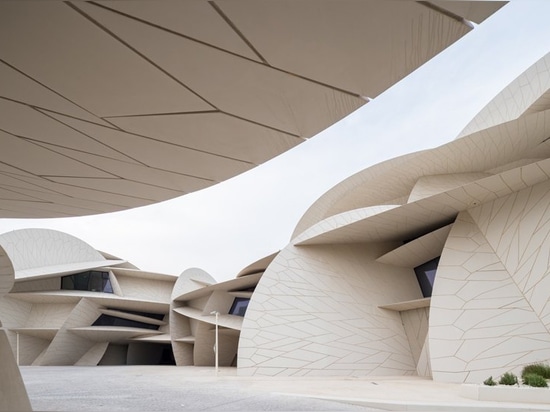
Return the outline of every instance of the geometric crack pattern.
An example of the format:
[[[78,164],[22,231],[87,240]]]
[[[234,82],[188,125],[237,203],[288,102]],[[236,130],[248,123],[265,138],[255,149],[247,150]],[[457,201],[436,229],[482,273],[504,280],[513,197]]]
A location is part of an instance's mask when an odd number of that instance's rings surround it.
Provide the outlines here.
[[[482,110],[459,136],[454,141],[427,151],[411,153],[376,164],[344,180],[321,196],[304,214],[298,223],[292,237],[296,237],[315,224],[335,215],[372,206],[405,204],[418,198],[418,191],[422,192],[421,197],[444,190],[446,185],[460,184],[480,173],[494,174],[512,168],[513,161],[518,166],[530,163],[534,160],[548,157],[550,128],[550,54],[547,54],[509,84]],[[520,173],[514,180],[521,181],[525,178]]]
[[[172,292],[170,328],[172,346],[176,365],[214,366],[215,362],[215,354],[212,348],[215,344],[216,321],[218,323],[219,341],[219,347],[218,358],[220,366],[234,366],[238,348],[239,333],[242,327],[243,317],[230,313],[236,297],[243,298],[251,298],[252,290],[256,285],[265,267],[260,260],[252,265],[257,271],[219,284],[206,272],[197,268],[191,268],[184,271],[179,277]],[[218,312],[218,317],[214,316],[211,312]]]
[[[427,342],[429,315],[429,308],[421,308],[417,309],[400,311],[400,314],[408,340],[415,364],[417,364],[416,371],[419,376],[431,376],[431,371],[428,365],[426,365],[425,346],[427,346]]]
[[[107,260],[103,255],[81,240],[64,233],[43,229],[23,229],[0,235],[0,244],[5,246],[6,256],[15,266],[15,283],[10,293],[0,298],[0,309],[7,345],[1,348],[3,357],[8,353],[18,354],[20,365],[95,365],[107,362],[121,364],[136,362],[149,362],[163,350],[159,344],[170,345],[169,326],[167,321],[135,314],[135,311],[161,315],[168,320],[170,300],[176,277],[137,270],[133,265],[121,260]],[[93,270],[108,273],[112,293],[95,291],[62,289],[61,276],[82,272]],[[95,320],[103,313],[119,319],[127,319],[158,326],[158,331],[143,327],[111,326],[92,326]],[[156,336],[150,343],[142,342],[143,339],[151,339],[151,334]],[[32,269],[32,277],[20,276]],[[149,355],[144,353],[143,346],[155,344],[146,348]],[[128,348],[122,351],[112,348]]]
[[[291,375],[416,374],[440,381],[478,383],[508,371],[519,373],[524,364],[550,360],[550,102],[550,59],[549,54],[519,76],[481,112],[482,116],[470,125],[473,133],[431,150],[410,154],[375,165],[339,183],[318,199],[297,223],[292,242],[273,259],[257,286],[243,323],[239,346],[239,373],[247,375]],[[440,256],[431,299],[423,299],[412,267],[424,262],[405,256],[429,238],[424,254],[429,259]],[[436,236],[443,227],[449,228],[441,237]],[[491,112],[494,118],[483,118]]]
[[[414,1],[388,2],[377,0],[331,2],[327,0],[250,2],[246,0],[226,1],[33,1],[0,3],[0,217],[52,217],[75,216],[116,211],[162,201],[207,187],[246,171],[303,142],[365,104],[471,30],[470,26],[448,15],[445,3],[433,8]],[[449,5],[451,12],[480,22],[502,6],[502,2],[467,2]]]
[[[240,337],[238,363],[240,375],[300,376],[359,375],[416,375],[416,365],[399,312],[379,309],[378,306],[388,302],[418,299],[422,295],[411,269],[392,267],[377,263],[375,259],[393,246],[356,245],[342,245],[297,247],[290,245],[283,249],[267,269],[257,286],[247,311]]]
[[[42,229],[23,229],[2,234],[0,237],[0,243],[8,255],[14,267],[15,271],[22,271],[26,269],[37,268],[72,263],[106,261],[103,256],[89,245],[77,238],[62,232]]]
[[[19,367],[13,354],[5,328],[5,322],[0,321],[0,380],[2,383],[0,390],[0,410],[32,411],[32,407],[19,371]],[[14,270],[13,265],[4,249],[0,245],[0,301],[7,298],[3,297],[10,291],[14,283]],[[0,313],[5,314],[0,303]],[[19,311],[16,310],[16,316]]]
[[[158,202],[196,191],[239,174],[282,153],[338,121],[410,73],[470,30],[464,19],[480,22],[502,6],[504,2],[452,2],[432,6],[420,2],[340,1],[336,9],[330,0],[253,2],[238,0],[199,2],[108,1],[100,2],[53,1],[1,2],[0,13],[0,217],[66,217],[111,212]],[[156,337],[90,327],[90,323],[102,312],[145,311],[170,315],[170,297],[175,279],[138,270],[121,261],[110,260],[66,235],[43,241],[45,231],[30,242],[4,235],[7,254],[0,247],[0,292],[7,292],[16,275],[19,279],[9,296],[0,296],[2,319],[0,334],[0,410],[32,410],[12,350],[24,364],[86,364],[134,362],[148,358],[148,348],[131,341],[125,350],[120,342],[141,338],[143,344],[170,343],[169,324],[165,321]],[[319,278],[332,279],[338,296],[327,300],[328,290],[312,287],[317,284],[316,274],[301,266],[300,258],[288,266],[296,273],[270,272],[259,293],[258,308],[280,311],[294,321],[305,321],[296,302],[313,306],[339,304],[320,314],[302,331],[290,331],[270,313],[265,322],[285,344],[281,359],[293,367],[282,370],[269,363],[274,354],[263,339],[255,336],[258,313],[251,310],[251,332],[243,339],[245,371],[272,374],[306,374],[320,370],[333,375],[343,368],[361,373],[414,373],[417,351],[412,355],[399,313],[376,308],[370,287],[391,283],[395,291],[384,297],[403,298],[399,282],[407,282],[402,269],[387,274],[369,253],[365,265],[354,264],[351,252],[348,261],[329,266],[323,258],[309,256],[308,267],[320,269]],[[60,291],[60,276],[93,268],[108,271],[113,294]],[[291,292],[286,299],[273,280],[290,274],[299,287],[306,283],[315,296],[303,289],[293,302]],[[189,322],[196,335],[212,336],[210,325]],[[306,346],[298,348],[295,334],[306,333]],[[264,295],[271,290],[280,293],[276,304]],[[424,344],[419,357],[426,360],[427,348]],[[236,334],[227,338],[237,347]],[[418,295],[418,285],[406,294]],[[258,352],[251,351],[251,341],[258,345]],[[543,96],[539,107],[548,106]]]
[[[524,364],[550,360],[550,278],[549,274],[550,208],[550,182],[545,182],[471,209],[460,214],[454,224],[441,256],[431,302],[429,343],[434,380],[479,383],[491,375],[496,376],[508,371],[518,373]]]
[[[4,248],[0,245],[0,297],[4,295],[9,292],[12,288],[14,283],[15,277],[15,271],[13,266],[13,262],[10,260],[9,256]]]
[[[464,136],[516,118],[523,114],[535,113],[546,110],[550,108],[550,95],[548,91],[550,88],[550,54],[547,54],[512,82],[488,103],[461,132],[458,137]]]

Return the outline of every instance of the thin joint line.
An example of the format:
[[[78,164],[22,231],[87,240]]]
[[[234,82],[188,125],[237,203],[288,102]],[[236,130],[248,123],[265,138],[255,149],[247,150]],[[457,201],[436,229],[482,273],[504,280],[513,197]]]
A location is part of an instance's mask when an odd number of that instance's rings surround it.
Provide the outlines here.
[[[138,160],[121,151],[116,149],[78,129],[66,123],[61,120],[54,117],[47,113],[45,113],[41,110],[34,108],[45,116],[86,137],[99,144],[100,145],[133,161],[146,167],[146,164]],[[23,136],[16,136],[22,139],[35,141],[49,144],[55,146],[63,147],[69,149],[68,147],[57,145],[53,143],[32,138]],[[122,160],[107,156],[96,154],[98,156],[118,161],[122,161]],[[73,150],[84,153],[89,153],[82,150],[72,149]],[[98,125],[109,129],[111,129],[107,127],[102,125]],[[76,118],[75,118],[77,120],[81,120]],[[59,113],[57,114],[64,115]]]
[[[109,159],[107,157],[95,154],[80,151],[66,147],[28,138],[16,136],[30,143],[57,154],[80,163],[91,167],[115,177],[119,179],[131,181],[131,179],[127,179],[123,177],[103,169],[79,159],[74,158],[66,154],[54,150],[55,147],[67,150],[72,150],[78,152]],[[177,175],[215,183],[216,180],[199,176],[176,172],[149,166],[145,164],[134,164],[115,159],[113,159],[122,163],[126,163],[131,165],[144,167],[168,173],[176,174]],[[92,177],[94,178],[101,179],[101,177]],[[36,175],[41,177],[47,175]],[[110,179],[109,177],[104,179]]]
[[[255,164],[249,161],[230,157],[187,146],[182,145],[168,141],[154,138],[118,128],[114,129],[101,125],[97,125],[100,127],[121,132],[130,135],[153,141],[170,145],[189,150],[205,154],[230,160],[247,164]],[[132,157],[125,153],[110,146],[82,131],[58,119],[52,117],[53,120],[55,120],[69,128],[114,151],[143,166],[150,167],[150,166],[139,160]],[[55,146],[55,144],[24,136],[16,135],[9,133],[22,139],[30,140],[34,140],[45,143],[50,144]],[[98,154],[94,154],[94,155],[119,161],[123,161],[122,160],[109,157]],[[46,113],[42,113],[46,116],[50,117]],[[162,168],[157,170],[163,170]],[[78,151],[77,149],[72,149]],[[189,176],[191,175],[183,174]]]
[[[65,1],[65,4],[81,15],[123,45],[164,74],[204,102],[210,106],[217,110],[218,108],[213,104],[179,80],[179,79],[170,73],[159,65],[118,36],[113,32],[80,9],[74,4]],[[94,2],[90,2],[95,6],[106,9],[112,12],[114,11],[110,9]]]
[[[51,188],[46,188],[32,181],[26,180],[34,178],[40,181],[44,181],[58,185],[65,185],[65,184],[53,181],[34,174],[30,172],[25,172],[32,176],[23,175],[19,176],[19,175],[12,176],[9,172],[8,174],[16,180],[21,181],[36,188],[37,189],[29,189],[21,188],[19,189],[34,191],[48,195],[55,195],[66,198],[87,201],[91,201],[101,205],[106,205],[128,209],[128,206],[121,204],[96,200],[84,199],[72,196],[58,190]],[[57,204],[56,202],[43,199],[40,203]],[[83,207],[63,204],[65,206],[83,209],[88,209]],[[0,160],[0,164],[4,164],[16,168],[6,163]],[[87,190],[93,191],[96,189],[87,188],[83,188]],[[72,214],[70,216],[78,216]],[[0,173],[6,175],[6,173]],[[96,210],[95,208],[90,210]]]
[[[203,41],[178,32],[151,22],[108,7],[94,1],[89,2],[96,6],[125,17],[174,35],[230,55],[249,62],[255,64],[270,68],[271,69],[324,87],[358,98],[365,102],[365,97],[360,94],[332,85],[292,72],[270,65],[264,61],[259,61],[233,52]],[[100,24],[94,21],[94,23],[98,25],[110,33],[107,29],[103,28]],[[203,99],[205,101],[212,106],[215,107],[213,104]],[[193,91],[186,86],[183,86],[194,93]],[[118,39],[114,34],[113,36]],[[84,14],[86,16],[91,19],[91,18]]]
[[[214,1],[207,1],[210,5],[241,39],[253,52],[264,64],[269,65],[267,61],[263,56],[253,45],[231,20],[221,9]]]
[[[266,128],[283,134],[297,138],[302,140],[305,139],[303,136],[293,133],[276,128],[256,121],[239,116],[238,115],[226,112],[220,112],[228,116],[247,122]]]
[[[144,114],[117,115],[109,116],[104,116],[104,119],[131,118],[138,117],[145,117],[166,116],[183,115],[206,114],[210,114],[223,113],[218,110],[205,110],[201,111],[197,111],[177,112],[150,113]]]
[[[448,10],[429,1],[417,1],[417,3],[444,15],[472,29],[473,29],[474,25],[470,21],[463,17]]]
[[[37,110],[41,112],[46,111],[50,113],[53,113],[71,118],[84,122],[91,123],[91,124],[103,126],[101,123],[97,123],[93,121],[65,113],[60,112],[52,109],[18,100],[5,96],[0,95],[0,99],[8,101],[25,106],[31,109]],[[96,116],[98,120],[102,120],[100,117]]]
[[[98,180],[122,182],[130,182],[148,186],[153,187],[164,190],[174,192],[176,196],[181,196],[189,193],[188,191],[180,190],[175,189],[154,184],[144,182],[132,179],[128,179],[123,177],[89,177],[83,176],[61,175],[38,175],[45,180],[52,181],[51,179],[75,179],[94,180]],[[76,184],[71,184],[64,182],[62,183],[58,181],[53,180],[53,182],[64,185],[77,186]],[[99,190],[95,189],[91,188],[91,190]],[[130,196],[128,195],[122,195],[125,196]]]
[[[4,59],[0,58],[0,62],[1,62],[12,69],[44,88],[48,90],[56,95],[60,97],[64,100],[79,108],[93,116],[97,118],[102,119],[101,118],[84,107],[76,103],[60,93],[32,77],[4,60]],[[11,100],[13,99],[5,98]]]

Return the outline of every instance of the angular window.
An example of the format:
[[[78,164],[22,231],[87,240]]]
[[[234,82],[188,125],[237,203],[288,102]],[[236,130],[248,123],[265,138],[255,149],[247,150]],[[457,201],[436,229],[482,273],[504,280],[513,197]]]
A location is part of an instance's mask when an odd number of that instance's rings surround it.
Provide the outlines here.
[[[111,315],[101,314],[91,326],[107,326],[128,327],[155,330],[159,330],[159,325],[155,325],[133,320],[120,318]]]
[[[163,320],[165,316],[165,314],[153,313],[144,312],[127,310],[122,310],[120,309],[107,307],[107,309],[112,310],[116,310],[120,312],[146,317],[158,320]]]
[[[113,293],[112,287],[110,281],[108,272],[94,271],[89,271],[66,276],[61,278],[61,290],[70,290],[91,291],[109,293]]]
[[[232,315],[244,317],[249,303],[250,302],[250,298],[246,298],[236,297],[228,313]]]
[[[416,275],[424,297],[431,297],[436,274],[437,269],[439,262],[440,256],[414,268]]]

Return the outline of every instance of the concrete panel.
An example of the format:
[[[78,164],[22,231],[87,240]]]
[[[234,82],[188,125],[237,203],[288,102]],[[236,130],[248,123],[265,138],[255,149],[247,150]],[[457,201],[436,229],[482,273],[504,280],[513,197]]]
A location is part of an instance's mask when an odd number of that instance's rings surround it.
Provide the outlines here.
[[[397,245],[380,245],[357,244],[353,245],[302,247],[287,246],[275,259],[265,272],[257,287],[244,320],[239,345],[239,375],[292,375],[298,373],[314,376],[415,374],[416,366],[399,313],[377,308],[387,303],[417,299],[422,297],[417,281],[410,270],[376,263],[375,259]]]
[[[11,348],[4,331],[0,329],[0,406],[0,410],[5,411],[33,411],[22,379],[18,367],[12,354]]]
[[[479,383],[491,375],[496,376],[509,371],[519,373],[524,365],[535,362],[546,361],[550,358],[550,335],[548,330],[547,303],[550,298],[549,289],[546,285],[548,278],[548,244],[550,237],[550,208],[550,183],[543,183],[475,208],[459,215],[449,237],[441,258],[432,298],[430,321],[430,347],[434,379],[474,383]],[[474,241],[478,246],[476,250],[469,250],[463,254],[466,259],[456,259],[464,245],[471,245]],[[448,305],[449,292],[463,301],[462,305],[452,306]],[[451,289],[445,286],[450,282],[456,285]],[[449,327],[454,327],[454,335],[449,334]]]

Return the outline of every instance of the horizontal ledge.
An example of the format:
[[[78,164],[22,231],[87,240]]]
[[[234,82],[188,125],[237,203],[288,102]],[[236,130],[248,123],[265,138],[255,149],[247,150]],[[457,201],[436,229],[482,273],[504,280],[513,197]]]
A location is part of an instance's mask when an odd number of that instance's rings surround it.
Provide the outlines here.
[[[185,337],[174,339],[175,342],[190,343],[194,343],[195,341],[195,337],[193,336],[187,336]]]
[[[51,340],[55,337],[60,328],[56,327],[52,327],[34,328],[22,327],[24,328],[6,328],[6,330],[19,334],[36,337],[44,339]]]
[[[229,294],[236,297],[245,298],[251,298],[253,293],[254,292],[246,291],[234,291],[232,292],[228,292],[228,295]]]
[[[406,301],[394,303],[393,304],[383,305],[378,306],[378,308],[396,311],[403,311],[422,308],[429,307],[432,298],[428,297],[424,298]]]
[[[122,311],[110,309],[99,309],[102,314],[113,316],[118,318],[140,322],[153,325],[163,326],[167,324],[167,322],[146,316],[134,314]]]
[[[213,326],[216,324],[216,316],[209,314],[204,314],[202,310],[197,309],[187,306],[180,306],[182,307],[173,308],[172,311],[186,317],[200,321],[209,324]],[[221,327],[238,330],[240,331],[242,327],[242,323],[244,318],[239,316],[227,314],[219,314],[218,321],[219,328]]]
[[[525,386],[515,386],[503,385],[491,386],[471,384],[462,384],[460,390],[460,396],[464,398],[473,399],[477,401],[490,402],[506,402],[523,403],[550,404],[550,390],[547,388],[537,388]]]
[[[171,343],[171,338],[169,334],[164,333],[160,335],[145,336],[143,337],[137,337],[130,339],[133,341],[140,341],[152,343]]]

